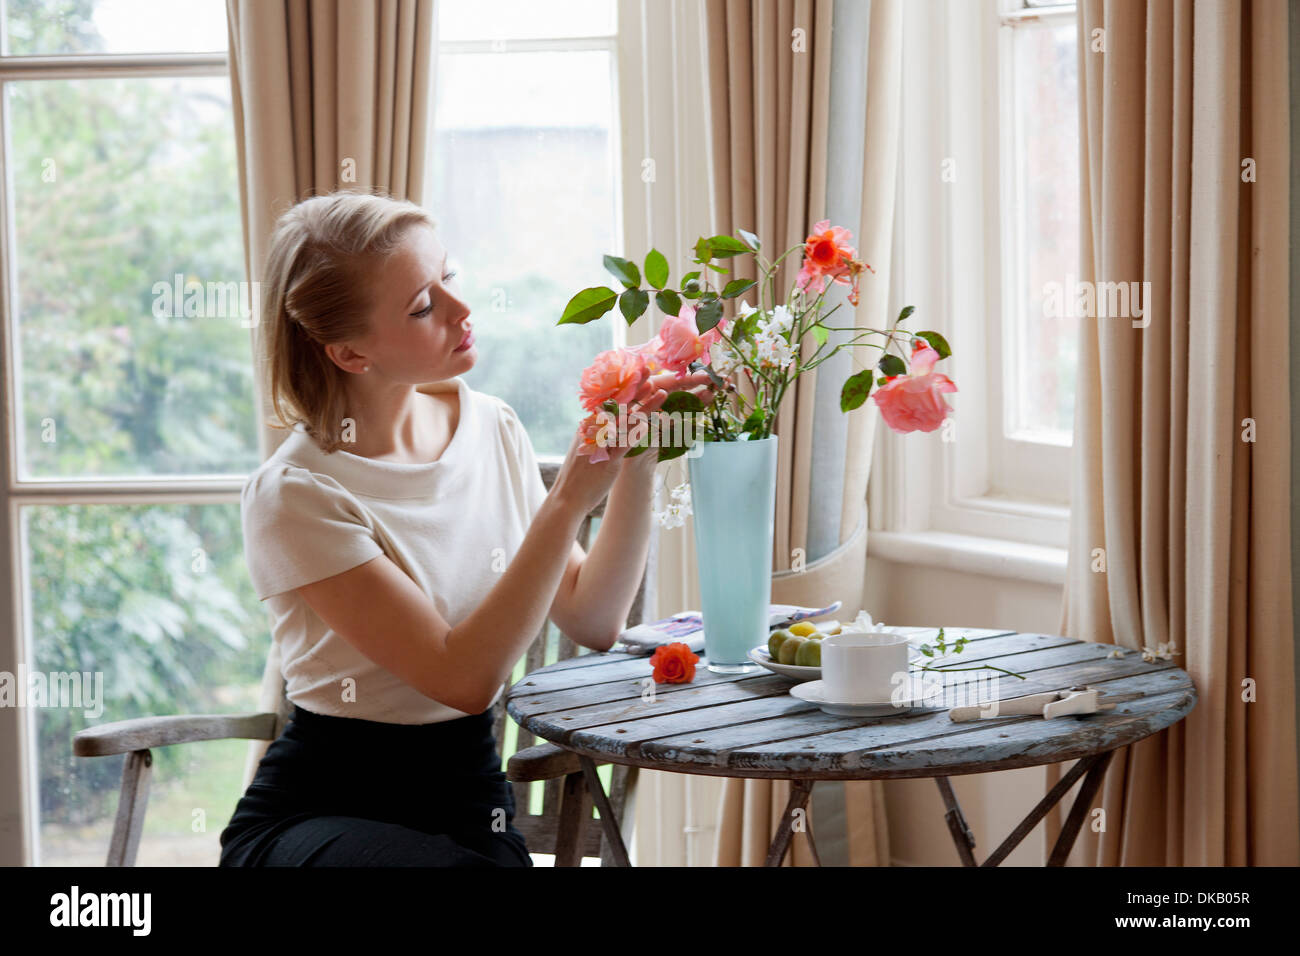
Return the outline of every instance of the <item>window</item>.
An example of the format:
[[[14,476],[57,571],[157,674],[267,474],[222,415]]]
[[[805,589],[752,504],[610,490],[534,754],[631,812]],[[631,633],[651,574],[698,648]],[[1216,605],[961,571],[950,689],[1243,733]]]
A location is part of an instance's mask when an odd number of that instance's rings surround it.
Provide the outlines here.
[[[1068,468],[1068,448],[1072,442],[1078,321],[1071,310],[1052,306],[1072,292],[1079,268],[1078,84],[1074,4],[1045,5],[1006,0],[1001,20],[999,103],[1001,143],[1001,227],[1003,263],[1000,355],[992,357],[993,381],[1001,386],[1001,408],[990,419],[998,426],[990,438],[995,454],[994,485],[1010,495],[1067,503],[1068,483],[1052,480]],[[1050,289],[1060,290],[1054,301]]]
[[[892,294],[896,306],[916,304],[918,326],[943,330],[955,347],[951,373],[959,385],[952,427],[939,437],[897,436],[880,429],[878,473],[884,478],[873,525],[886,532],[920,535],[972,553],[993,553],[998,547],[1049,567],[1040,579],[1059,578],[1067,537],[1077,320],[1055,316],[1046,293],[1051,283],[1073,283],[1078,274],[1078,111],[1074,5],[1022,0],[922,0],[904,5],[904,62],[936,65],[903,85],[901,153]]]
[[[565,455],[582,413],[576,392],[580,374],[598,352],[624,344],[626,325],[609,318],[586,325],[555,327],[567,301],[581,288],[608,282],[601,258],[622,246],[616,11],[614,0],[545,5],[528,0],[484,4],[466,0],[441,0],[431,206],[452,257],[459,260],[460,284],[472,308],[480,360],[464,377],[473,388],[501,397],[517,410],[540,457]]]
[[[14,561],[0,576],[0,605],[14,625],[0,665],[31,693],[24,706],[0,708],[0,732],[23,765],[0,773],[0,806],[23,806],[28,861],[16,841],[0,845],[0,861],[58,865],[103,865],[116,806],[122,758],[74,758],[71,735],[93,722],[167,713],[236,712],[254,709],[270,633],[243,566],[238,489],[259,461],[241,234],[223,0],[0,0],[0,122],[5,180],[0,191],[4,357],[0,370],[9,418],[5,423],[3,536]],[[219,851],[217,839],[240,794],[247,742],[155,750],[155,776],[139,859],[141,865],[211,864]]]

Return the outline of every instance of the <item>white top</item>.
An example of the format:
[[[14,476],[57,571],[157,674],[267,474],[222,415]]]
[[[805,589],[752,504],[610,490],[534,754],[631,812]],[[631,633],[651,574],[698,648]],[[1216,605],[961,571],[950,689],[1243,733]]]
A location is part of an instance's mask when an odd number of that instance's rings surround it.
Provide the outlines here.
[[[340,450],[326,455],[300,424],[247,482],[240,497],[246,562],[257,597],[268,603],[290,702],[316,713],[403,724],[433,723],[467,715],[429,698],[362,654],[321,620],[294,589],[357,567],[384,553],[417,583],[450,626],[461,621],[482,602],[512,559],[546,494],[531,441],[513,409],[499,398],[473,390],[460,377],[416,387],[426,393],[458,389],[461,415],[450,443],[437,461],[424,464],[393,463],[362,457]]]

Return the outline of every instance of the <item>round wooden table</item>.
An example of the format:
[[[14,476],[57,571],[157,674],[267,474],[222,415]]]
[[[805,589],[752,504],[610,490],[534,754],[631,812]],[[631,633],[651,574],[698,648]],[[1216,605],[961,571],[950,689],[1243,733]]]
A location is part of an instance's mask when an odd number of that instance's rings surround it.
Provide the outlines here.
[[[788,693],[796,682],[763,669],[754,674],[726,675],[708,672],[703,654],[690,684],[654,684],[649,658],[620,652],[590,653],[533,671],[507,690],[506,710],[524,729],[577,754],[616,861],[628,866],[627,850],[596,771],[596,763],[607,762],[672,772],[792,780],[790,798],[767,857],[767,866],[780,866],[815,781],[935,777],[945,802],[947,821],[964,866],[998,865],[1082,776],[1082,786],[1047,863],[1063,865],[1115,751],[1176,723],[1195,707],[1196,693],[1189,675],[1171,659],[1147,658],[1140,652],[1058,636],[969,628],[944,628],[949,644],[963,635],[969,641],[963,652],[940,662],[957,666],[991,665],[1024,675],[1024,680],[981,669],[931,675],[948,686],[943,706],[881,717],[834,716]],[[974,856],[974,841],[949,782],[948,777],[1069,761],[1077,761],[1005,841],[979,865]],[[1114,709],[1086,715],[1051,718],[1021,715],[952,722],[947,706],[1067,689],[1081,684],[1097,688]],[[913,647],[935,639],[938,628],[897,628],[908,633]]]

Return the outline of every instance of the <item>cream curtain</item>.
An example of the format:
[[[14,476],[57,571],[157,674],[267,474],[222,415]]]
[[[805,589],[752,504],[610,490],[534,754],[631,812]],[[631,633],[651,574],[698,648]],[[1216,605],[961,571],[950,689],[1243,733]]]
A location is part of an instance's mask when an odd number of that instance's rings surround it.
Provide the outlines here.
[[[715,230],[731,234],[743,227],[761,236],[771,257],[800,242],[825,212],[828,148],[833,0],[711,0],[706,11],[707,60],[713,165]],[[865,497],[875,420],[867,406],[849,414],[845,444],[831,460],[839,472],[831,485],[839,494],[820,495],[812,467],[815,414],[842,416],[837,403],[818,402],[817,371],[799,377],[795,389],[784,399],[774,431],[780,436],[774,554],[773,601],[808,605],[842,599],[841,615],[852,617],[861,606],[866,552]],[[865,53],[869,62],[860,230],[854,229],[860,255],[877,270],[864,281],[859,308],[841,307],[834,325],[885,326],[897,156],[901,59],[901,12],[896,0],[872,0]],[[725,779],[717,819],[715,865],[761,865],[790,793],[788,781]],[[887,839],[879,781],[847,783],[843,788],[849,863],[856,865],[888,864]],[[838,546],[825,555],[808,554],[811,502],[833,509],[840,529]],[[786,865],[813,864],[804,834],[796,833]],[[864,366],[861,350],[851,349],[833,390],[836,397],[844,377]],[[800,265],[793,254],[778,273],[777,290],[787,291]],[[809,563],[803,570],[791,570],[796,548]],[[756,278],[745,259],[736,275]],[[808,814],[816,834],[816,794]]]
[[[248,281],[259,282],[271,231],[278,216],[301,199],[342,188],[379,189],[395,197],[423,202],[425,161],[430,132],[436,33],[434,0],[375,0],[359,4],[337,0],[227,0],[230,72]],[[282,697],[278,653],[273,642],[263,678],[261,709],[276,710]],[[255,326],[253,340],[259,402],[264,419],[270,414],[265,395],[262,345]],[[247,786],[268,744],[254,742],[244,776]],[[260,437],[264,458],[285,435],[263,427]]]
[[[1288,12],[1285,0],[1107,2],[1084,0],[1079,7],[1078,51],[1081,101],[1082,278],[1097,282],[1150,281],[1145,328],[1126,318],[1085,319],[1080,334],[1071,537],[1062,631],[1073,637],[1153,650],[1170,641],[1196,684],[1199,704],[1184,721],[1115,755],[1097,805],[1106,810],[1104,831],[1085,826],[1070,862],[1103,865],[1296,865],[1300,860],[1297,820],[1296,703],[1290,538],[1291,428],[1287,386],[1293,375],[1288,338],[1289,266]],[[1059,810],[1047,819],[1052,840],[1064,816]],[[1050,767],[1048,787],[1063,768]]]

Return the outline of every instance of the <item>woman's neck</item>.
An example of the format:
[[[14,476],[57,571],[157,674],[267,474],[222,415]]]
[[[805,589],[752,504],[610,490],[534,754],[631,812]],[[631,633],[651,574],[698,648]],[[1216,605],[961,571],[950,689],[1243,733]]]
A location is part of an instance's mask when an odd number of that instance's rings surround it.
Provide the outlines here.
[[[438,459],[454,433],[459,410],[457,396],[449,404],[438,396],[421,392],[410,384],[358,383],[350,388],[347,406],[355,423],[354,433],[355,441],[345,449],[358,456],[401,463],[426,463]]]

